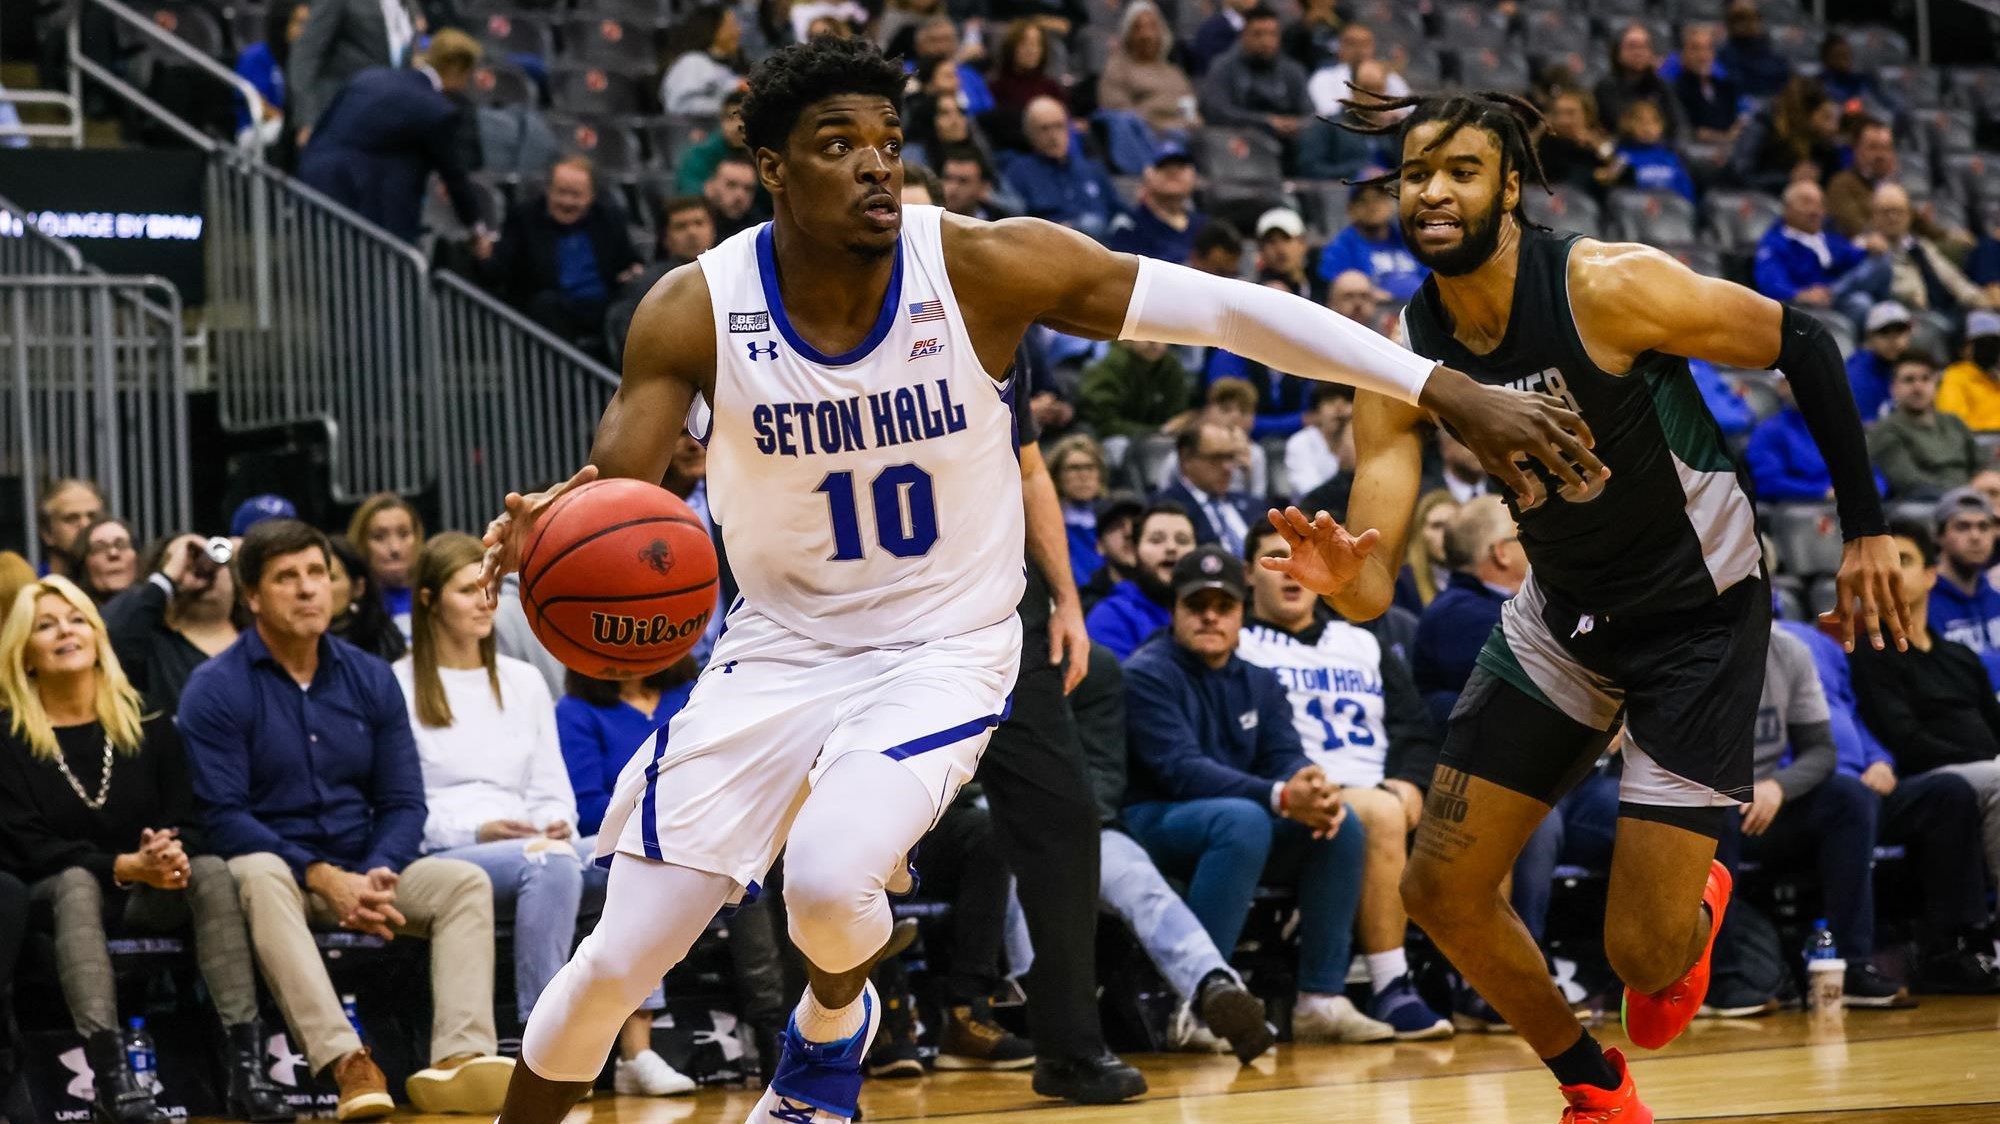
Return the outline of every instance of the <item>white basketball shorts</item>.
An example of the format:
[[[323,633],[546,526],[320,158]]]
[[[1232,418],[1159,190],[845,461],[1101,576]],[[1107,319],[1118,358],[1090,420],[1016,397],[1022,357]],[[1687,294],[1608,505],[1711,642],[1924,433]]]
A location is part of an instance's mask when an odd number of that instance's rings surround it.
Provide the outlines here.
[[[974,632],[892,648],[852,648],[822,643],[794,632],[738,601],[685,708],[671,720],[664,745],[656,734],[627,762],[613,794],[597,841],[600,860],[615,851],[725,875],[752,892],[785,843],[792,821],[812,786],[834,761],[849,753],[883,753],[911,770],[934,797],[933,824],[974,772],[993,729],[1006,717],[1019,668],[1023,630],[1016,615]],[[853,810],[858,820],[869,816],[864,806]]]

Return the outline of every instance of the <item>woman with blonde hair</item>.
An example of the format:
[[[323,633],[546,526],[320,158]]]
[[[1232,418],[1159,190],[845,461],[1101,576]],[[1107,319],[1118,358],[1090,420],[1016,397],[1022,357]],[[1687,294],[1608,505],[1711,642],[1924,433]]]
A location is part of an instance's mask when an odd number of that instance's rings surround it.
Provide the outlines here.
[[[1073,573],[1078,587],[1086,586],[1104,562],[1097,548],[1097,507],[1108,487],[1106,456],[1096,439],[1086,434],[1072,434],[1054,443],[1047,456],[1047,466],[1062,506]]]
[[[264,1073],[251,947],[234,880],[222,858],[204,853],[186,758],[171,720],[145,713],[115,654],[105,624],[88,596],[70,580],[52,575],[19,591],[0,631],[0,698],[7,710],[5,734],[0,734],[0,866],[30,884],[32,899],[52,909],[60,985],[95,1078],[94,1120],[146,1124],[168,1119],[128,1066],[119,1030],[115,980],[106,945],[106,916],[129,928],[158,932],[192,927],[198,962],[227,1032],[229,1114],[256,1121],[289,1121],[294,1116]]]
[[[1186,71],[1172,62],[1169,56],[1173,43],[1168,23],[1153,0],[1134,0],[1122,9],[1119,36],[1096,83],[1099,109],[1128,111],[1137,114],[1154,133],[1162,136],[1184,134],[1200,125],[1194,87]]]
[[[349,524],[347,539],[366,559],[370,584],[407,642],[412,637],[411,610],[411,576],[426,542],[423,519],[410,502],[394,492],[383,492],[371,496],[359,506]]]
[[[1412,536],[1406,548],[1404,565],[1397,582],[1394,603],[1420,614],[1444,587],[1448,579],[1444,548],[1444,532],[1459,506],[1448,490],[1439,487],[1420,497],[1414,510],[1413,523],[1420,533]]]
[[[412,651],[392,666],[409,706],[428,808],[422,847],[427,855],[466,860],[486,871],[492,883],[496,919],[513,915],[517,1014],[524,1025],[537,999],[571,954],[593,843],[576,839],[577,808],[557,729],[554,703],[544,678],[528,663],[497,654],[493,611],[478,583],[485,548],[473,536],[448,531],[427,542],[412,576]],[[638,1059],[618,1063],[619,1092],[658,1094],[691,1091],[693,1084],[648,1050]]]

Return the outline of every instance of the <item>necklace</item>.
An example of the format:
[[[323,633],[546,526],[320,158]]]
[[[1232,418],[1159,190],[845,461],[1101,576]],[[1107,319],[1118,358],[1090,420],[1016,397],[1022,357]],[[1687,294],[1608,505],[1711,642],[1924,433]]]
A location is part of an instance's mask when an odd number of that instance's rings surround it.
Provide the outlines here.
[[[104,746],[101,783],[96,798],[92,798],[69,767],[59,748],[54,760],[56,767],[79,799],[92,811],[100,811],[108,800],[113,773],[114,751],[111,739],[107,736]]]

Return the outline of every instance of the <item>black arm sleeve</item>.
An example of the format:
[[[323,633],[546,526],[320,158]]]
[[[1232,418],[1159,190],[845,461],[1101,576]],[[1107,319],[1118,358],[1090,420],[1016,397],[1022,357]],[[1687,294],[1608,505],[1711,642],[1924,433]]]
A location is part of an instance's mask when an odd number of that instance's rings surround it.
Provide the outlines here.
[[[1833,484],[1844,540],[1887,533],[1886,521],[1867,451],[1865,437],[1837,344],[1819,320],[1786,306],[1781,320],[1781,346],[1775,365],[1790,381],[1795,400],[1809,431],[1825,459]]]

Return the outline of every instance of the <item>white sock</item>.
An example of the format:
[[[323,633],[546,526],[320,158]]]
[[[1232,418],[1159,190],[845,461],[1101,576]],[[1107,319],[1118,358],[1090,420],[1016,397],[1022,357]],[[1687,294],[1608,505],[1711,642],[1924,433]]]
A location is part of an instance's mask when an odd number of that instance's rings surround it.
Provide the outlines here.
[[[846,1006],[838,1009],[829,1009],[821,1006],[809,985],[795,1011],[794,1017],[799,1031],[807,1041],[817,1043],[835,1042],[851,1037],[863,1028],[865,1021],[864,1005],[859,995]]]
[[[1405,951],[1399,947],[1389,951],[1363,954],[1374,994],[1379,994],[1396,981],[1409,973]]]

